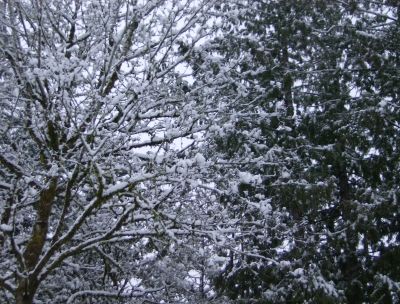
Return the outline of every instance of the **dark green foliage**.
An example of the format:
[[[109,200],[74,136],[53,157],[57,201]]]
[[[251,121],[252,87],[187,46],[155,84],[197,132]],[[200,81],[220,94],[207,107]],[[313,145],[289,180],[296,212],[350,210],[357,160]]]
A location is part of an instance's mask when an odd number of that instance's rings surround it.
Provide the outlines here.
[[[237,171],[260,175],[263,184],[239,185],[238,192],[226,197],[225,204],[242,205],[242,216],[263,226],[262,230],[253,230],[252,236],[242,233],[240,253],[232,253],[232,261],[215,281],[215,288],[241,303],[379,303],[397,303],[400,299],[399,205],[400,133],[400,31],[398,17],[398,3],[387,1],[264,1],[235,1],[225,7],[227,29],[230,25],[237,29],[216,42],[219,46],[218,51],[227,61],[241,57],[238,73],[232,76],[247,89],[248,94],[231,107],[234,111],[258,114],[236,120],[235,128],[216,140],[219,156],[237,164]],[[267,199],[271,210],[266,214],[249,206]],[[239,15],[229,14],[229,9],[241,10]],[[238,230],[238,236],[247,229],[244,224]],[[236,85],[230,94],[241,94]],[[239,217],[235,210],[231,217]]]

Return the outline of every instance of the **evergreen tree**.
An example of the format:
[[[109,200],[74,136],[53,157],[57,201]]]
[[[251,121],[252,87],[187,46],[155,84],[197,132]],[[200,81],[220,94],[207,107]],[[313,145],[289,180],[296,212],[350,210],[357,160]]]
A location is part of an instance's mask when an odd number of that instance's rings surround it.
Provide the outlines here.
[[[224,57],[240,61],[231,95],[239,96],[231,111],[237,113],[228,133],[215,141],[220,153],[218,157],[237,164],[236,171],[259,177],[263,183],[256,184],[249,179],[238,179],[239,186],[237,194],[228,193],[223,197],[224,203],[236,206],[231,216],[245,218],[265,229],[246,230],[246,222],[241,222],[238,230],[241,240],[240,254],[233,254],[231,262],[216,281],[216,287],[225,292],[232,298],[273,302],[339,302],[360,303],[366,301],[397,301],[399,291],[396,261],[398,257],[398,173],[398,114],[398,66],[399,54],[396,47],[399,37],[398,7],[392,2],[296,1],[240,1],[220,8],[226,19],[226,36],[219,41],[219,50]],[[269,214],[254,210],[254,206],[266,201],[268,205]],[[392,265],[390,270],[382,265]]]

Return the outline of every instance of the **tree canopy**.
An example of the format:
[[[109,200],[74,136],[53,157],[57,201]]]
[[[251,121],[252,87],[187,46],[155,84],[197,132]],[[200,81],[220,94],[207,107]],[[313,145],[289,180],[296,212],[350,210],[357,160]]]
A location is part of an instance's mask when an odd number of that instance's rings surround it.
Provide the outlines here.
[[[396,303],[400,301],[400,174],[400,26],[398,1],[382,0],[343,1],[211,0],[112,0],[2,0],[0,12],[0,303]]]

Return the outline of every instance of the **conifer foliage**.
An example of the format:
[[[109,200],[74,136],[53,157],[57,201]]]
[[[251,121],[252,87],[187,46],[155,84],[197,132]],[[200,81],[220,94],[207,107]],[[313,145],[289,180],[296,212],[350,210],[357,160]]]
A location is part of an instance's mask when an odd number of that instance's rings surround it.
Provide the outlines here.
[[[315,303],[397,303],[399,299],[399,207],[398,203],[399,131],[399,56],[398,41],[399,37],[398,4],[387,1],[238,1],[223,5],[220,10],[225,22],[225,35],[216,43],[225,60],[241,60],[233,76],[241,86],[233,86],[231,94],[241,96],[235,106],[235,121],[227,136],[216,137],[215,142],[219,156],[229,162],[241,163],[236,167],[239,187],[237,193],[224,197],[224,204],[234,204],[233,216],[240,217],[242,230],[248,225],[243,219],[251,220],[253,226],[250,234],[240,233],[240,252],[233,253],[231,262],[215,281],[216,288],[239,302],[282,303],[310,302]],[[243,179],[239,176],[256,177]]]

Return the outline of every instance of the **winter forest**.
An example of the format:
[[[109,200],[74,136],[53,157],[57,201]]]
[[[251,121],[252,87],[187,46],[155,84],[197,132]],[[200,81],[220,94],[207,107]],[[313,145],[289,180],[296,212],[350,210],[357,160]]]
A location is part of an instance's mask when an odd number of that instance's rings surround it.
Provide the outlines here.
[[[400,303],[400,3],[396,0],[0,0],[0,303],[32,304],[63,303],[71,304],[228,303]]]

